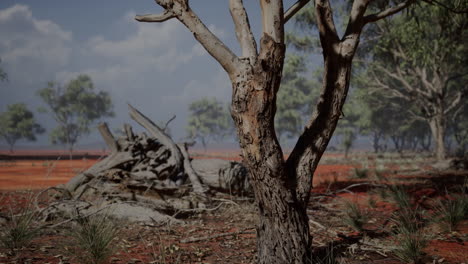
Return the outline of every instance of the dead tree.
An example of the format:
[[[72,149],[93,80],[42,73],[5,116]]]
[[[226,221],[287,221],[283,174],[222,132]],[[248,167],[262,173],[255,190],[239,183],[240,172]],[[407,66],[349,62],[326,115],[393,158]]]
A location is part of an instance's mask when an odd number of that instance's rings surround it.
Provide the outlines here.
[[[148,133],[135,134],[129,124],[124,125],[122,136],[116,139],[105,123],[99,124],[99,130],[111,153],[105,158],[90,168],[71,179],[64,187],[68,192],[67,198],[76,202],[61,204],[53,210],[62,211],[73,211],[73,207],[78,207],[83,214],[89,211],[94,211],[109,207],[109,212],[118,217],[137,221],[178,222],[170,215],[177,215],[182,216],[184,211],[207,207],[213,192],[219,191],[234,194],[248,194],[250,189],[247,179],[247,170],[241,163],[221,160],[191,160],[187,151],[185,144],[175,144],[171,138],[160,128],[149,119],[133,107],[129,106],[131,116],[135,121],[146,129]]]
[[[329,0],[315,0],[315,13],[323,51],[324,65],[323,87],[320,99],[314,113],[297,142],[289,158],[285,160],[274,129],[274,117],[276,109],[276,97],[280,85],[285,54],[284,24],[309,1],[300,0],[284,13],[282,0],[260,0],[261,13],[263,26],[258,48],[249,24],[249,20],[241,0],[229,0],[229,7],[242,53],[239,57],[206,27],[194,11],[190,8],[188,0],[156,0],[156,3],[164,9],[163,13],[156,15],[140,15],[135,18],[141,22],[162,22],[175,18],[185,25],[211,56],[215,58],[228,74],[232,84],[232,98],[231,113],[236,125],[244,162],[247,166],[259,213],[259,223],[257,227],[258,263],[308,263],[312,259],[310,235],[306,210],[309,200],[313,174],[338,122],[349,87],[352,59],[356,50],[363,27],[368,23],[374,22],[404,9],[414,1],[408,0],[388,9],[373,14],[365,15],[370,0],[354,0],[345,34],[340,38],[336,30]]]

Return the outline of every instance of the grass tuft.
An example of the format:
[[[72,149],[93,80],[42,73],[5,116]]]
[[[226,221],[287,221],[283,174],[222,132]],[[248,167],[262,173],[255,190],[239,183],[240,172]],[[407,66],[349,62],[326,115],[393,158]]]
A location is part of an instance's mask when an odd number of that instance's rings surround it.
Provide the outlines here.
[[[343,262],[339,260],[338,255],[333,244],[329,244],[327,247],[318,254],[313,256],[312,261],[310,261],[310,263],[319,264],[343,264]]]
[[[11,254],[15,255],[17,250],[27,246],[31,243],[31,241],[39,235],[40,231],[37,227],[34,227],[34,223],[37,217],[36,211],[32,208],[32,204],[28,202],[28,205],[21,209],[19,213],[15,215],[12,211],[10,214],[10,221],[6,225],[0,232],[0,242],[3,246],[5,248],[9,250]]]
[[[468,196],[461,194],[452,194],[450,198],[444,200],[438,199],[435,208],[435,215],[436,213],[435,221],[439,222],[444,229],[450,232],[456,229],[456,228],[460,222],[468,218]]]
[[[80,259],[81,263],[96,264],[104,263],[114,253],[115,249],[112,243],[116,237],[119,230],[109,217],[108,215],[102,214],[97,214],[99,215],[84,217],[78,217],[77,221],[77,225],[69,234],[69,235],[75,244],[77,250],[74,252],[78,259]]]
[[[389,188],[390,192],[390,196],[393,201],[400,209],[407,209],[411,208],[411,199],[409,195],[403,187],[390,185]]]
[[[407,233],[403,232],[398,235],[399,243],[396,248],[393,252],[399,259],[406,263],[420,263],[421,259],[424,254],[423,250],[427,246],[428,240],[421,230],[416,231],[418,232],[412,233]]]
[[[363,211],[359,206],[357,203],[349,202],[350,201],[345,201],[345,216],[343,220],[344,222],[345,223],[353,228],[357,231],[362,231],[364,230],[363,226],[367,223],[368,219],[364,212]]]
[[[368,176],[369,170],[366,168],[354,168],[352,176],[353,179],[364,179],[368,178]]]

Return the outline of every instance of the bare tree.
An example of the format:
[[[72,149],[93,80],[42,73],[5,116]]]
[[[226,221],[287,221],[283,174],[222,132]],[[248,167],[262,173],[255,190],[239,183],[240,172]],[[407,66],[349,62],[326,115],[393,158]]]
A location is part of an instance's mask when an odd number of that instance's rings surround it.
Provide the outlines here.
[[[262,23],[262,35],[257,47],[242,0],[229,0],[229,8],[235,25],[236,35],[243,54],[238,57],[217,37],[205,26],[195,12],[190,8],[188,0],[155,0],[165,11],[158,15],[136,15],[136,20],[143,22],[162,22],[175,18],[184,24],[208,52],[218,61],[228,74],[232,83],[232,100],[231,113],[236,125],[244,162],[249,169],[250,179],[255,195],[260,219],[257,228],[258,263],[308,263],[312,260],[310,235],[306,210],[309,200],[313,174],[324,151],[336,127],[349,87],[352,60],[358,45],[360,36],[364,26],[398,12],[411,4],[414,0],[408,0],[389,8],[365,15],[366,10],[371,0],[354,0],[344,35],[340,38],[336,29],[329,0],[315,0],[315,14],[323,52],[324,64],[324,71],[321,95],[314,113],[301,134],[289,158],[285,160],[274,129],[274,117],[276,109],[276,97],[280,83],[285,55],[284,30],[285,23],[306,4],[309,0],[300,0],[284,13],[282,0],[260,0]]]

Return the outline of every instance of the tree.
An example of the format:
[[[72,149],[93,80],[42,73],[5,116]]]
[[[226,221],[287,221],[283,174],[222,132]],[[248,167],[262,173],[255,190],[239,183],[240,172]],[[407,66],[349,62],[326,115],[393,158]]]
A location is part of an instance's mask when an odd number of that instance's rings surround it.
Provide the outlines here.
[[[104,117],[109,117],[113,116],[111,99],[108,93],[103,91],[97,92],[94,89],[94,85],[90,77],[86,75],[79,75],[77,78],[70,81],[63,87],[54,82],[49,82],[47,87],[39,90],[38,94],[47,105],[49,109],[49,112],[58,124],[56,128],[51,131],[50,139],[53,144],[66,144],[71,157],[74,147],[80,137],[90,133],[91,125],[96,121]],[[45,108],[41,110],[47,111]]]
[[[28,110],[25,104],[21,103],[15,103],[7,106],[7,111],[0,114],[0,136],[7,142],[10,147],[10,152],[13,152],[13,148],[15,144],[18,140],[25,139],[31,141],[36,141],[36,135],[44,132],[44,130],[36,121],[32,112]]]
[[[275,128],[279,139],[290,139],[298,136],[300,133],[304,123],[304,116],[310,113],[315,101],[318,99],[318,94],[314,93],[319,89],[313,89],[319,87],[319,83],[315,81],[307,79],[304,75],[306,74],[307,70],[305,61],[305,57],[294,54],[289,54],[285,60],[285,65],[283,71],[283,76],[281,86],[278,92],[277,107],[277,112],[275,116]]]
[[[362,30],[366,24],[377,21],[400,11],[412,4],[415,0],[407,0],[388,8],[380,1],[354,0],[350,11],[349,18],[344,34],[340,37],[336,29],[329,0],[315,0],[314,7],[316,24],[322,49],[324,64],[322,91],[314,112],[305,127],[287,160],[285,160],[274,127],[274,120],[278,90],[280,86],[285,55],[285,43],[284,24],[310,1],[300,0],[284,13],[282,0],[260,0],[260,4],[263,28],[258,50],[242,0],[229,0],[229,6],[242,55],[238,56],[205,26],[196,13],[190,8],[188,0],[155,0],[165,11],[161,14],[137,15],[136,20],[142,22],[162,22],[175,18],[185,25],[211,56],[215,58],[229,75],[232,85],[232,95],[231,112],[236,127],[244,163],[248,167],[252,187],[254,191],[259,215],[257,230],[258,263],[308,263],[312,260],[311,239],[306,211],[309,201],[313,175],[320,159],[327,146],[339,120],[349,87],[352,60],[357,48]],[[366,14],[366,10],[375,3],[382,4],[373,8],[375,13]]]
[[[219,141],[222,139],[231,131],[232,123],[229,117],[228,111],[224,107],[222,103],[215,98],[205,98],[192,102],[189,107],[190,115],[189,117],[187,131],[190,139],[199,138],[205,150],[206,150],[206,144],[210,138]]]
[[[468,88],[466,84],[468,53],[466,42],[468,35],[468,16],[464,14],[454,14],[442,7],[423,4],[408,15],[401,16],[381,25],[382,34],[372,52],[374,62],[371,65],[370,72],[371,80],[370,85],[377,89],[385,90],[388,98],[398,98],[408,104],[418,106],[410,111],[414,118],[427,122],[431,130],[435,148],[435,156],[440,160],[446,157],[445,135],[448,118],[462,106],[464,96],[468,94]],[[465,83],[457,82],[465,77]]]
[[[358,111],[357,113],[358,106],[354,100],[350,100],[350,102],[343,107],[343,114],[337,126],[335,134],[341,136],[341,144],[345,152],[343,157],[348,158],[349,151],[350,151],[359,133],[358,129],[357,122],[359,118]]]

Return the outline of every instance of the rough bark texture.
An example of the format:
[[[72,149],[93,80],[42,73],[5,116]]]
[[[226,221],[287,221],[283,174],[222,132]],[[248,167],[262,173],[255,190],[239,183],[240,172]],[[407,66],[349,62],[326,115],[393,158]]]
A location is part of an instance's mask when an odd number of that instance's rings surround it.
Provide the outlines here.
[[[259,59],[254,66],[247,65],[244,71],[240,71],[233,82],[232,115],[235,121],[242,151],[244,162],[249,170],[251,184],[254,191],[259,212],[260,220],[257,230],[257,238],[258,259],[259,263],[305,263],[311,255],[311,238],[309,234],[308,221],[305,209],[298,201],[295,194],[293,178],[287,174],[281,148],[276,137],[274,129],[274,114],[276,110],[276,94],[280,84],[284,55],[284,45],[276,42],[269,35],[264,34],[262,38]]]

